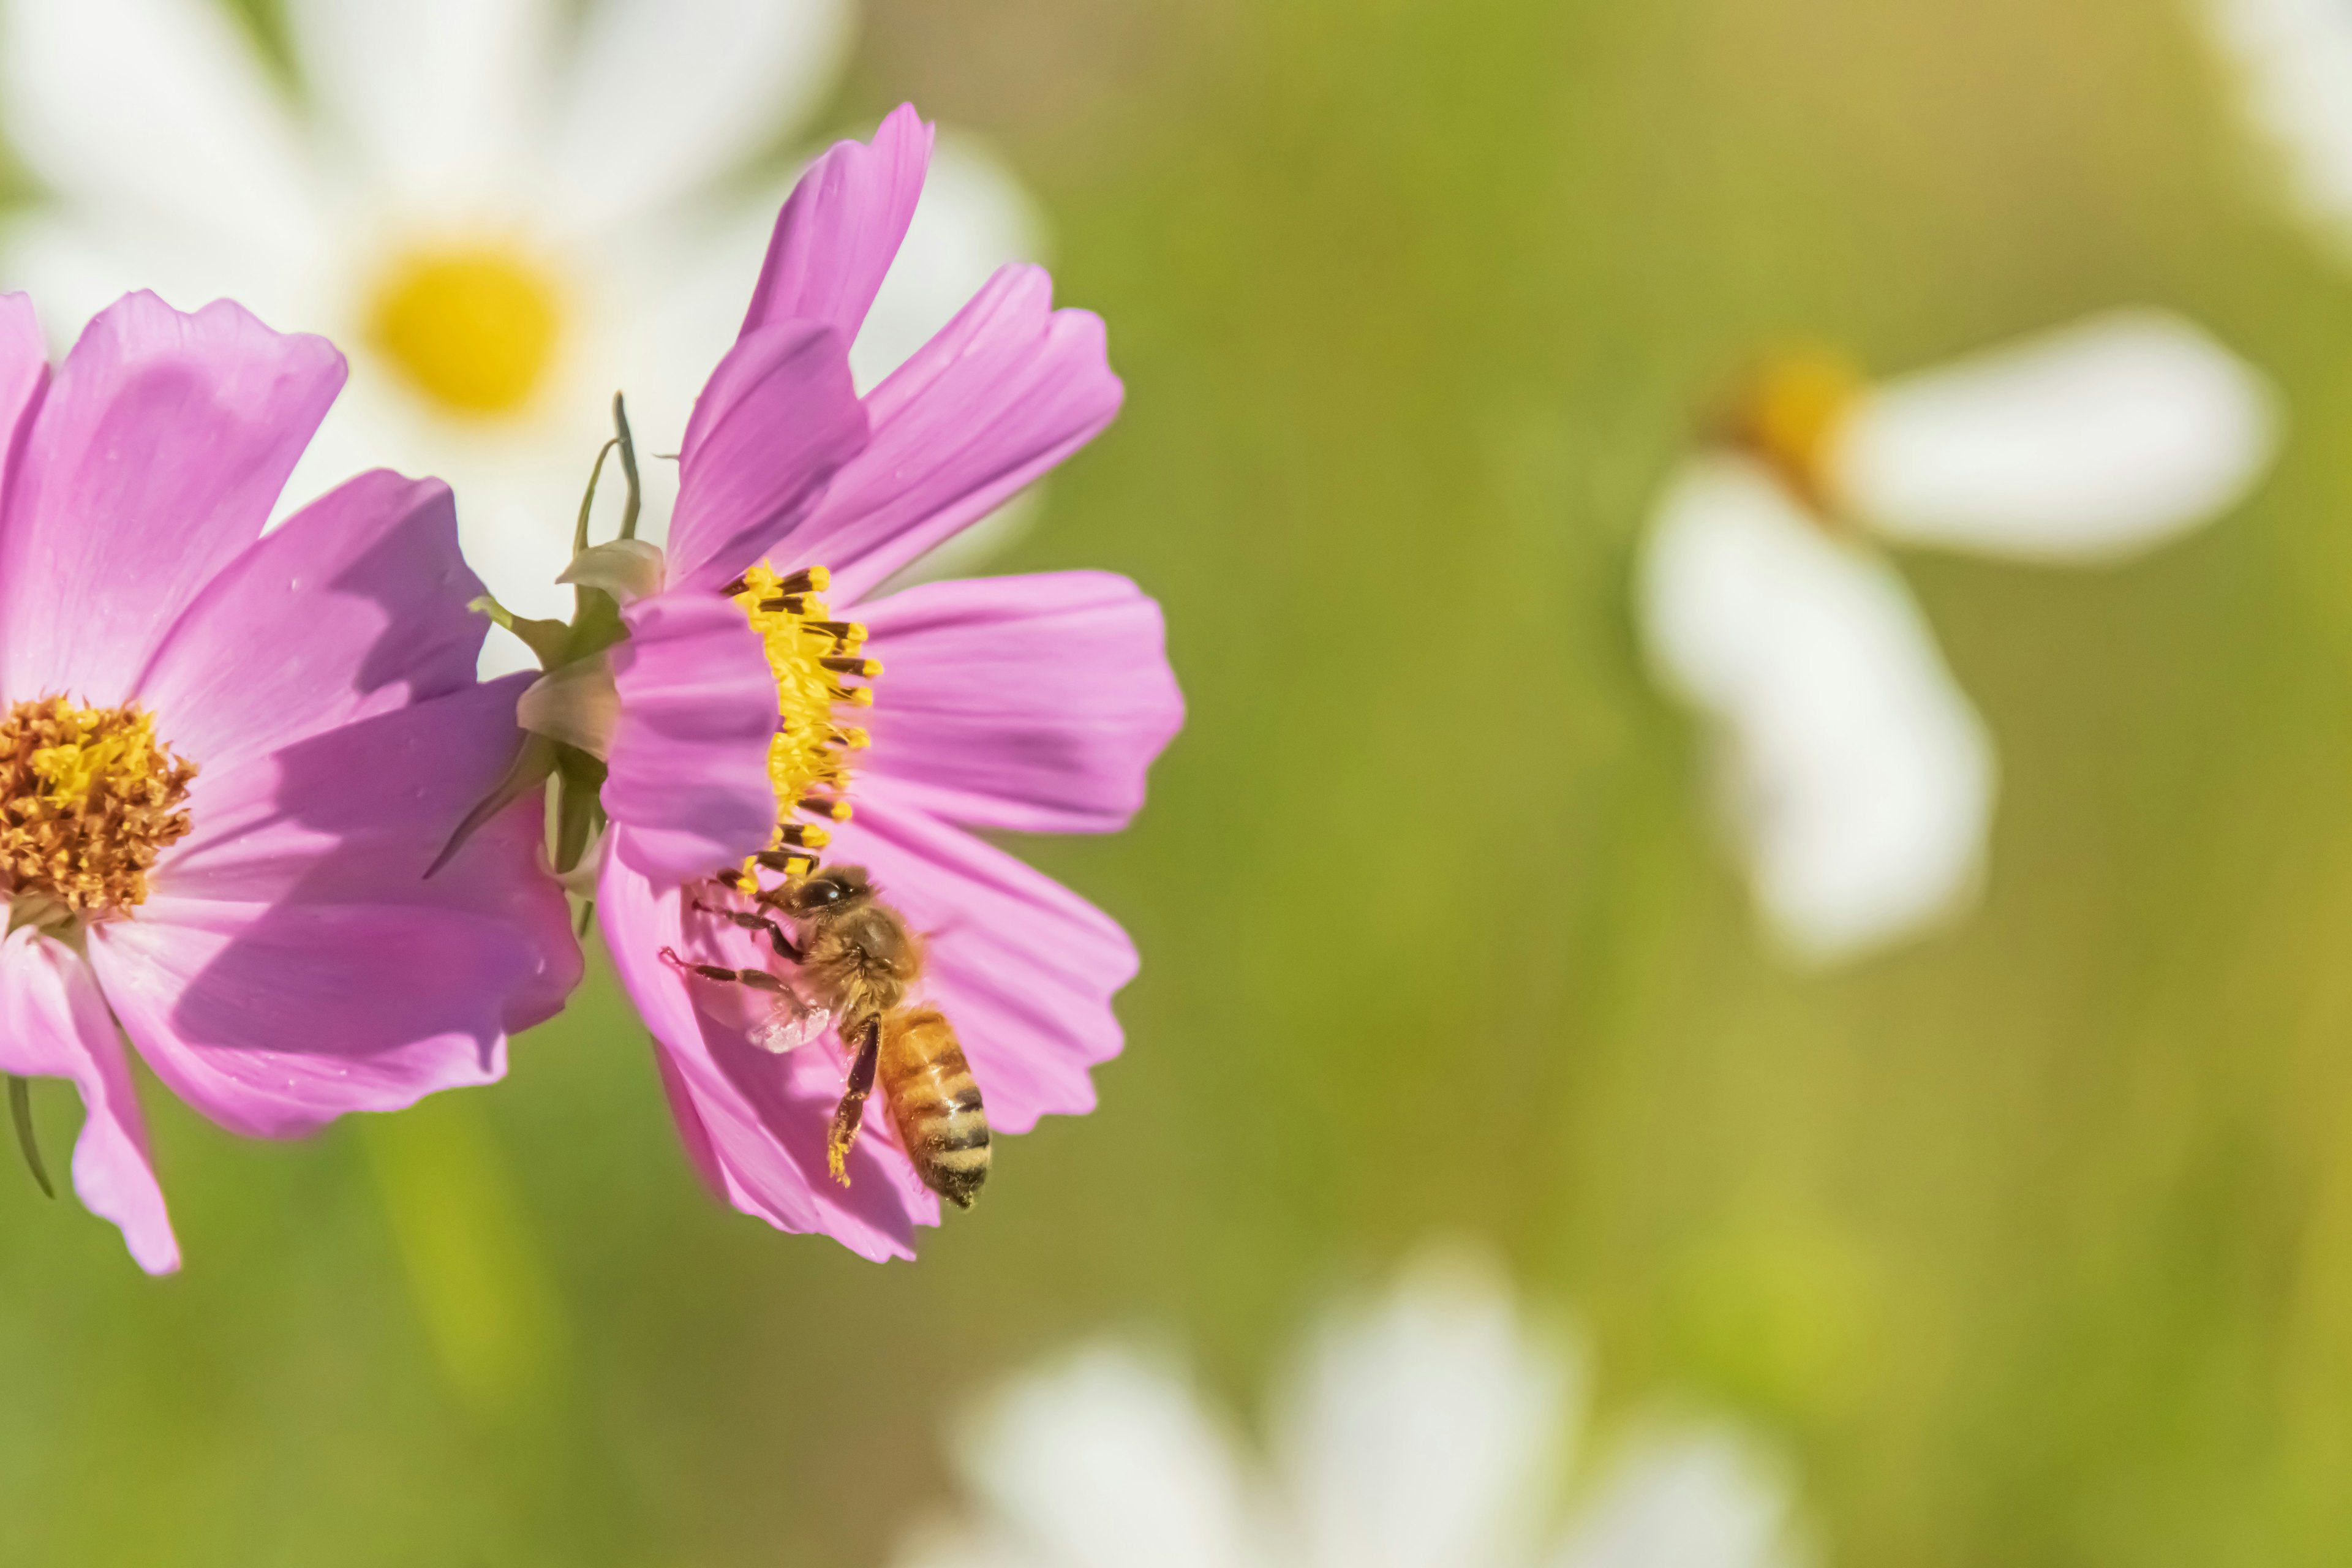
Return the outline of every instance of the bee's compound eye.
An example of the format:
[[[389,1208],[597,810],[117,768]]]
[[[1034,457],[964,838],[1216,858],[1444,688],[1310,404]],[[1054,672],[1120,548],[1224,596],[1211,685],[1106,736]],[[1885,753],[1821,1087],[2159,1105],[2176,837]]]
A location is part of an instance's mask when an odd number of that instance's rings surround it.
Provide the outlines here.
[[[826,877],[814,879],[805,884],[802,891],[800,900],[803,907],[824,908],[838,904],[846,895],[847,889],[842,882],[835,878]]]

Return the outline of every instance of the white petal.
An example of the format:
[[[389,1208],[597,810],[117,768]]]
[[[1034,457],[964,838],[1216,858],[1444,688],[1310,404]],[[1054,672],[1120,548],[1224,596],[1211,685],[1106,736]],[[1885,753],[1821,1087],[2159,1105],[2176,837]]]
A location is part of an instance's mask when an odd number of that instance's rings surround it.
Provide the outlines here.
[[[1012,172],[974,141],[944,130],[937,137],[931,166],[908,233],[852,351],[852,369],[861,389],[877,385],[941,329],[1001,267],[1013,261],[1044,261],[1045,223],[1033,202]]]
[[[1334,1319],[1313,1342],[1279,1426],[1277,1445],[1297,1500],[1306,1562],[1314,1568],[1480,1568],[1525,1559],[1559,1456],[1574,1380],[1566,1351],[1528,1332],[1497,1275],[1463,1261],[1430,1259],[1371,1310]]]
[[[1866,399],[1845,427],[1832,456],[1832,488],[1854,513],[1889,538],[2038,560],[2105,560],[2131,554],[2210,520],[2240,500],[2265,468],[2276,443],[2273,396],[2253,371],[2195,325],[2160,311],[2118,311],[1883,384]]]
[[[1731,830],[1745,855],[1761,909],[1796,955],[1816,963],[1844,959],[1912,932],[1949,914],[1974,891],[1992,803],[1995,775],[1988,736],[1942,663],[1929,630],[1900,579],[1875,555],[1832,539],[1751,463],[1717,458],[1691,465],[1664,497],[1646,550],[1639,590],[1645,637],[1660,677],[1714,721]]]
[[[814,107],[846,57],[852,13],[846,0],[602,0],[592,14],[557,121],[555,182],[563,208],[583,227],[598,226],[665,204],[733,169]]]
[[[1006,1391],[960,1444],[960,1468],[1009,1530],[1034,1547],[1037,1560],[1064,1568],[1242,1568],[1252,1562],[1244,1500],[1233,1445],[1202,1411],[1188,1385],[1171,1368],[1123,1349],[1107,1346],[1086,1351],[1057,1369],[1028,1377]]]
[[[173,241],[150,225],[142,234],[114,234],[99,230],[74,209],[35,206],[13,216],[0,235],[0,287],[31,294],[54,348],[61,354],[97,311],[134,289],[150,289],[174,307],[190,312],[231,293],[274,328],[296,325],[290,308],[301,291],[298,282],[259,257],[243,266],[193,241]]]
[[[2284,153],[2293,191],[2308,216],[2345,242],[2352,242],[2352,13],[2336,0],[2206,0],[2200,8],[2220,45],[2239,68],[2247,116]]]
[[[70,199],[207,240],[241,254],[310,256],[320,243],[316,207],[292,122],[249,44],[221,5],[204,0],[7,0],[0,45],[0,114],[17,150],[42,181]]]
[[[555,16],[551,0],[289,0],[289,22],[300,67],[319,111],[350,142],[360,164],[384,181],[397,198],[440,206],[489,200],[519,181],[525,151],[543,110]]]
[[[1772,1468],[1735,1434],[1719,1428],[1653,1440],[1626,1454],[1592,1497],[1555,1563],[1555,1568],[1780,1568],[1798,1556],[1789,1542],[1790,1503],[1785,1485]]]

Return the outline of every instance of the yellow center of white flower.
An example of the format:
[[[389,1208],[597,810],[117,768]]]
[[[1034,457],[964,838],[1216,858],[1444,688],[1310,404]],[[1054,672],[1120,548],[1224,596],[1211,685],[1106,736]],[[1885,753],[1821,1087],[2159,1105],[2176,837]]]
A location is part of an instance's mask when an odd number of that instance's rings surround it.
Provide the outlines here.
[[[372,300],[367,325],[368,338],[395,364],[415,390],[449,413],[468,416],[493,416],[513,413],[528,403],[553,358],[562,331],[563,301],[556,280],[545,268],[510,245],[490,244],[414,249],[383,274]]]
[[[864,626],[833,620],[822,597],[830,575],[821,565],[782,576],[764,562],[745,573],[736,597],[762,642],[778,692],[780,723],[770,748],[769,769],[779,820],[770,854],[788,874],[804,874],[816,865],[813,852],[824,847],[830,837],[819,823],[794,821],[796,814],[838,823],[850,819],[848,792],[854,754],[871,744],[866,731],[838,721],[837,709],[871,707],[873,688],[847,684],[851,676],[871,680],[883,673],[880,664],[857,653],[867,637]]]
[[[1828,518],[1838,511],[1832,471],[1836,439],[1866,390],[1867,382],[1858,368],[1845,358],[1824,351],[1808,349],[1784,353],[1766,362],[1744,384],[1729,413],[1729,436],[1737,445],[1768,465],[1800,498]]]
[[[183,807],[197,767],[155,739],[152,716],[135,708],[82,709],[55,697],[13,705],[0,720],[0,890],[16,920],[46,924],[91,914],[125,913],[148,897],[147,873],[160,851],[190,831],[190,816]]]

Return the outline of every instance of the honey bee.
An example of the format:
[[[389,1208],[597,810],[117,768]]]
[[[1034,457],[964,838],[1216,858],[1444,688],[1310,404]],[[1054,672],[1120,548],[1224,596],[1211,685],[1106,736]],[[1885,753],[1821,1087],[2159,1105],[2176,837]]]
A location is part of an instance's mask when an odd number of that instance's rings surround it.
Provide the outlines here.
[[[766,934],[778,953],[798,971],[793,982],[761,969],[735,969],[688,962],[665,948],[666,960],[704,978],[746,985],[772,995],[769,1016],[752,1033],[754,1042],[773,1052],[794,1050],[835,1023],[854,1058],[827,1138],[828,1166],[835,1180],[847,1186],[846,1159],[862,1124],[865,1103],[878,1081],[901,1141],[925,1186],[961,1208],[970,1209],[989,1171],[992,1139],[980,1092],[950,1023],[935,1008],[905,1006],[906,994],[923,973],[924,945],[898,911],[877,896],[862,868],[845,865],[801,876],[756,897],[760,910],[773,910],[793,923],[798,941],[768,915],[697,903],[696,908]]]

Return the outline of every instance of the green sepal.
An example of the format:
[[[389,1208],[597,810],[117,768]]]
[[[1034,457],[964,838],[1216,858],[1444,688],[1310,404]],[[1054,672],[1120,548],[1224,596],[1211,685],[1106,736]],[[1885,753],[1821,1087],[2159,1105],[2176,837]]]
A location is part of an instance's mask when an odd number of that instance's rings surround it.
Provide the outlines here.
[[[558,745],[544,737],[525,732],[522,744],[505,775],[460,823],[447,843],[424,875],[428,879],[445,867],[473,834],[499,813],[554,774],[558,764]]]
[[[599,797],[609,769],[604,762],[575,747],[558,746],[557,825],[552,866],[560,876],[576,868],[606,821]]]
[[[551,619],[518,617],[486,593],[468,602],[467,609],[488,616],[495,624],[515,635],[525,643],[544,669],[565,658],[567,647],[574,634],[575,627]]]
[[[622,540],[635,539],[641,506],[641,485],[633,437],[626,416],[623,394],[617,391],[612,403],[616,433],[615,439],[627,490],[618,536]]]
[[[628,631],[622,620],[618,603],[604,590],[582,586],[576,589],[580,607],[571,626],[562,628],[564,637],[558,658],[541,658],[542,668],[551,671],[562,665],[593,656],[626,639]]]
[[[44,1195],[54,1200],[56,1193],[40,1151],[32,1115],[29,1083],[26,1079],[12,1075],[8,1079],[11,1116],[16,1138],[29,1171]]]

